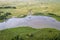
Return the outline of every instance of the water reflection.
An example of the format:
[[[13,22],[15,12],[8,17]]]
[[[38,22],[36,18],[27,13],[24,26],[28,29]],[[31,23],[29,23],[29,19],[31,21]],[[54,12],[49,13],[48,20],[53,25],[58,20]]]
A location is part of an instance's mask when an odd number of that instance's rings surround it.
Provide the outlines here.
[[[0,30],[8,28],[12,28],[20,26],[30,26],[34,28],[55,28],[60,29],[60,22],[56,21],[54,18],[45,16],[28,16],[24,18],[11,18],[9,19],[5,22],[0,23]]]

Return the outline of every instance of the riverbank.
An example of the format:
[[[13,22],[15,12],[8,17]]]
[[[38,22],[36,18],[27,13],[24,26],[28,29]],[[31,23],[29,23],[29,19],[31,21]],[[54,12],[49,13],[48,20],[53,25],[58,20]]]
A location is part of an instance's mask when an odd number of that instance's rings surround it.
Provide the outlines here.
[[[34,13],[33,15],[40,16],[48,16],[54,18],[58,21],[60,21],[60,16],[57,15],[53,13],[44,13],[36,12],[38,13]]]

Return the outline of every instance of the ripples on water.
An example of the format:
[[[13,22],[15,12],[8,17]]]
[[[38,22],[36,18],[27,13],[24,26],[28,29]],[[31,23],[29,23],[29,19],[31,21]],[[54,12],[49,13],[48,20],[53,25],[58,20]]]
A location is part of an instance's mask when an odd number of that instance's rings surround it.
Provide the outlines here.
[[[0,30],[4,29],[17,27],[22,26],[30,26],[34,28],[55,28],[60,29],[60,22],[56,21],[54,18],[45,16],[28,16],[24,18],[11,18],[9,19],[5,22],[0,23]]]

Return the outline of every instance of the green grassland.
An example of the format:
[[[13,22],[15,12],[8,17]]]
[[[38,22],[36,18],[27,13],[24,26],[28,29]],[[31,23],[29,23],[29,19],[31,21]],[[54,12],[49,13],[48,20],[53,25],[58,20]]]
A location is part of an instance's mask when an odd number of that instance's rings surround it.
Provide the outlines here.
[[[29,27],[17,27],[19,28],[14,28],[2,30],[0,30],[0,40],[60,40],[60,30],[55,29],[51,28],[49,28],[37,29]]]

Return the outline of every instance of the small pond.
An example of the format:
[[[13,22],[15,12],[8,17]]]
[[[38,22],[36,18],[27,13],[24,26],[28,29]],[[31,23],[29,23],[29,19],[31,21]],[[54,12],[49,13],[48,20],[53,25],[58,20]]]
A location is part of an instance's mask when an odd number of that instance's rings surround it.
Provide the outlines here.
[[[24,18],[11,18],[1,23],[0,24],[0,30],[6,29],[9,28],[13,28],[21,26],[29,26],[35,28],[53,28],[60,29],[60,22],[51,17],[45,16],[28,16]]]

